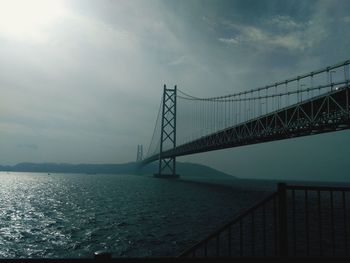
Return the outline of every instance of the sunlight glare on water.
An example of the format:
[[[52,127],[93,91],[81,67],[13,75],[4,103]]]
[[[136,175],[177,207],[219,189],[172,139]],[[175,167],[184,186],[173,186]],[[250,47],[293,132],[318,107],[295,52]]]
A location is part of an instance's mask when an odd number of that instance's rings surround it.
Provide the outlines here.
[[[92,257],[95,250],[108,250],[115,257],[175,256],[194,242],[202,238],[237,213],[240,209],[245,208],[261,197],[261,192],[252,193],[216,186],[209,186],[181,181],[161,180],[144,176],[128,175],[57,174],[31,173],[12,173],[0,172],[0,258],[65,258]]]

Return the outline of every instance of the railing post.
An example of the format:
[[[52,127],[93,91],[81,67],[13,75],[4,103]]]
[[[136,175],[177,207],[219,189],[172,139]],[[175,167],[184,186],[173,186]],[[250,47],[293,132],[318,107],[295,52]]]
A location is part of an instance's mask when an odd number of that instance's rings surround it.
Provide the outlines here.
[[[286,184],[284,183],[278,183],[278,230],[279,256],[284,257],[288,256],[288,240],[287,221],[287,195]]]

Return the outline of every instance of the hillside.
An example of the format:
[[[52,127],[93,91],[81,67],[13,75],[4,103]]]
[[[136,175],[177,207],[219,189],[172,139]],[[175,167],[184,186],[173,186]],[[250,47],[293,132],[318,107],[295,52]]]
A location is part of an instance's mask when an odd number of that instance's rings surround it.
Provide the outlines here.
[[[58,163],[21,163],[11,166],[0,166],[0,171],[27,172],[63,173],[73,173],[116,174],[152,174],[156,172],[158,168],[158,163],[152,163],[141,168],[134,162],[119,164],[80,164]],[[226,177],[231,179],[236,177],[232,176],[207,166],[198,164],[181,162],[177,162],[177,173],[182,176],[211,177],[211,176]]]

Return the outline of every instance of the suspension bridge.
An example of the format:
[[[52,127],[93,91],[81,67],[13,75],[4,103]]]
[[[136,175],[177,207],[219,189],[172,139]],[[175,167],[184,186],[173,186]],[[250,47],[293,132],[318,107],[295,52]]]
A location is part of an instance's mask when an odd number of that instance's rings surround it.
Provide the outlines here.
[[[163,95],[161,100],[152,138],[147,151],[145,158],[141,159],[138,153],[138,160],[142,166],[154,161],[159,161],[159,170],[155,177],[179,177],[176,173],[176,157],[185,155],[266,142],[341,130],[350,128],[349,90],[350,82],[350,59],[337,64],[265,86],[228,95],[208,98],[193,96],[177,88],[168,88],[164,85]]]

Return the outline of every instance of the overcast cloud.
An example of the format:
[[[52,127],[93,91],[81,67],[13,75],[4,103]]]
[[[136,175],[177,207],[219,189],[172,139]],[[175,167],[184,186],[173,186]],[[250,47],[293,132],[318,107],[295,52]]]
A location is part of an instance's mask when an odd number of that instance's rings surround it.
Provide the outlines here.
[[[162,1],[151,0],[143,1],[74,0],[68,1],[50,0],[50,4],[41,0],[30,1],[31,5],[19,0],[10,1],[0,0],[0,164],[13,164],[21,162],[119,163],[133,161],[136,157],[137,143],[147,146],[151,138],[164,82],[170,86],[177,85],[188,93],[202,97],[222,95],[260,86],[326,66],[349,58],[350,36],[350,2],[345,0],[327,1],[281,1],[277,0],[255,1],[196,1],[192,0]],[[312,179],[316,177],[331,180],[346,179],[350,142],[349,131],[334,133],[213,152],[179,158],[208,164],[239,177]]]

